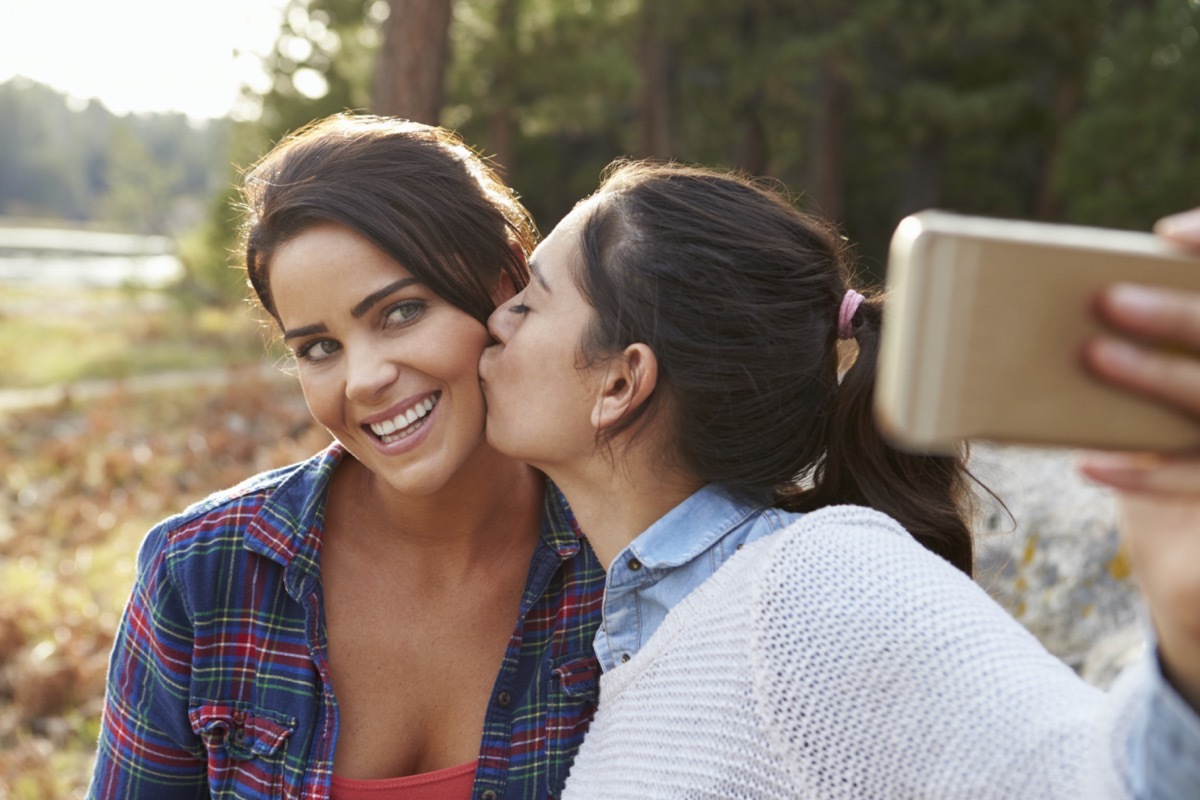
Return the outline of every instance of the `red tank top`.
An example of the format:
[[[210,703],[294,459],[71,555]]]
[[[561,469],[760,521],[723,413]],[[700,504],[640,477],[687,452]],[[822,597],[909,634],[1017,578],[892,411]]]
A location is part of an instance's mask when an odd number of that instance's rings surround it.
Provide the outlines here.
[[[392,779],[368,780],[351,779],[333,775],[330,800],[466,800],[470,798],[478,760],[440,770]]]

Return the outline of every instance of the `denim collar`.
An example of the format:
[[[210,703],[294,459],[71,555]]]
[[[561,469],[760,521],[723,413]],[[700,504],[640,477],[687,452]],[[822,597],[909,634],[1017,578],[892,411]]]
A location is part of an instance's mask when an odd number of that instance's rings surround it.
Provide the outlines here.
[[[625,549],[645,566],[654,569],[673,568],[692,561],[710,549],[732,529],[763,509],[766,505],[718,484],[708,484],[690,496],[658,520],[632,541]]]

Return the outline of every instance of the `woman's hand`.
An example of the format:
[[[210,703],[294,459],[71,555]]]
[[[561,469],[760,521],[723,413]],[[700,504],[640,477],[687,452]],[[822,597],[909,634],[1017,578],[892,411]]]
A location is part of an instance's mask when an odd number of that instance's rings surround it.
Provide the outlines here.
[[[1200,455],[1094,453],[1083,456],[1079,467],[1085,475],[1118,490],[1125,542],[1151,614],[1165,674],[1192,706],[1200,712]],[[1092,372],[1111,384],[1155,399],[1193,417],[1200,426],[1200,294],[1120,283],[1105,290],[1098,300],[1098,313],[1115,332],[1129,337],[1103,336],[1088,344],[1084,357]],[[1155,231],[1165,238],[1200,253],[1200,212],[1199,208],[1161,220]]]

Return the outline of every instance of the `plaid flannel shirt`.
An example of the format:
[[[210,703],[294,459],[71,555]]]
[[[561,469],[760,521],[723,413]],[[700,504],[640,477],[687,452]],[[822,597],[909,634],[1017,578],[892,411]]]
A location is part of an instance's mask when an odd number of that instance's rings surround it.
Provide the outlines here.
[[[140,550],[137,579],[114,645],[96,764],[88,797],[102,800],[197,798],[328,798],[338,729],[337,709],[329,676],[319,570],[319,550],[329,481],[345,450],[336,444],[305,462],[263,474],[203,501],[152,528]],[[591,648],[600,617],[604,574],[589,546],[584,544],[562,495],[548,482],[539,544],[532,559],[518,619],[488,704],[472,797],[478,800],[556,797],[597,703],[599,667]]]

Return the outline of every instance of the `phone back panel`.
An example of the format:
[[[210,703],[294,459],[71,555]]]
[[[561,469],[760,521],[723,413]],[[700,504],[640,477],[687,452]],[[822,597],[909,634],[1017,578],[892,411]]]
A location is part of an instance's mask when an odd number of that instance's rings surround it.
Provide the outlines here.
[[[964,438],[1027,444],[1122,449],[1172,450],[1200,447],[1200,422],[1107,386],[1087,373],[1080,357],[1085,340],[1103,330],[1090,308],[1099,289],[1114,282],[1128,281],[1200,291],[1200,258],[1174,249],[1151,234],[982,218],[927,210],[903,220],[893,238],[888,267],[888,303],[883,326],[876,403],[880,427],[900,445],[927,451],[949,450]]]

